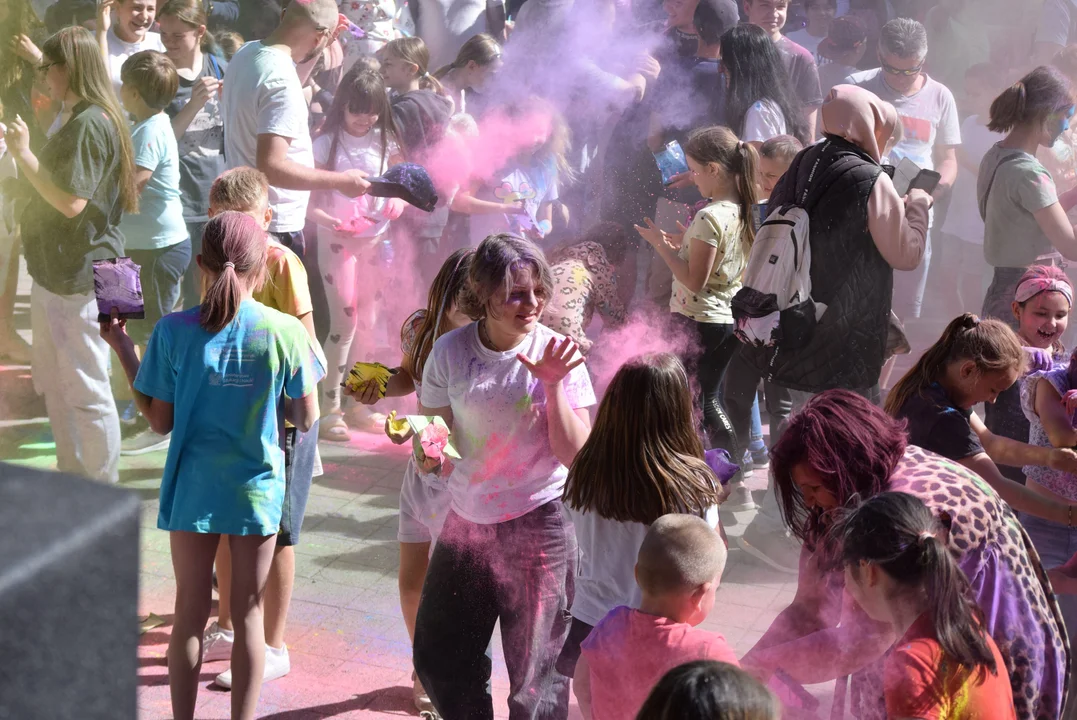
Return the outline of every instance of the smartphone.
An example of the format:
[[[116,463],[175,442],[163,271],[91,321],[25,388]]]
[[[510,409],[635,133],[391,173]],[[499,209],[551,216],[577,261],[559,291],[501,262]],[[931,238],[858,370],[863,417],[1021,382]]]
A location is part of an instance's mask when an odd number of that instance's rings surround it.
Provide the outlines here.
[[[683,150],[677,141],[670,141],[661,151],[653,153],[656,163],[662,175],[662,182],[664,186],[668,186],[674,176],[689,171]]]
[[[932,170],[922,169],[910,184],[908,189],[920,189],[930,194],[936,189],[941,179],[941,175],[937,172]]]

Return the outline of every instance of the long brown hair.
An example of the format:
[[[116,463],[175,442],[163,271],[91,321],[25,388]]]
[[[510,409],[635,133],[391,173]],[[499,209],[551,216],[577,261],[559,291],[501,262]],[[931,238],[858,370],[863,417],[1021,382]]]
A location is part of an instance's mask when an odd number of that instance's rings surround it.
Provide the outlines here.
[[[345,113],[378,115],[377,127],[381,136],[381,162],[379,173],[386,169],[386,159],[390,145],[399,141],[384,80],[379,72],[369,69],[366,65],[357,63],[344,76],[339,84],[319,134],[331,136],[327,169],[336,171],[335,162],[340,140],[340,133],[344,131]]]
[[[755,180],[757,176],[757,152],[750,144],[740,141],[730,129],[722,126],[713,126],[695,130],[690,135],[684,147],[685,153],[701,164],[716,163],[728,174],[735,179],[739,197],[739,203],[743,234],[750,248],[754,242],[755,234],[753,224],[750,220],[752,207],[757,199]]]
[[[1022,124],[1043,122],[1051,113],[1064,110],[1074,104],[1074,89],[1067,77],[1054,67],[1040,66],[1031,71],[996,97],[990,107],[988,129],[994,132],[1005,133]]]
[[[36,13],[28,0],[8,0],[8,17],[0,23],[0,37],[4,38],[0,45],[0,90],[6,90],[16,86],[28,76],[32,77],[36,68],[15,53],[11,39],[21,34],[27,35],[36,42],[40,41],[40,35],[44,35],[44,25],[38,18]]]
[[[494,37],[486,33],[479,33],[468,39],[461,47],[454,61],[438,69],[432,76],[439,81],[452,70],[464,68],[471,62],[475,62],[479,67],[485,67],[501,58],[502,52],[501,46]]]
[[[205,29],[207,25],[207,18],[201,0],[169,0],[155,13],[158,21],[163,17],[173,17],[194,29],[202,27],[204,31],[200,43],[201,52],[205,53],[223,56],[223,52],[219,48],[214,34]]]
[[[471,261],[474,251],[469,248],[463,248],[455,251],[446,259],[431,285],[428,294],[428,302],[409,354],[404,356],[403,368],[415,379],[421,381],[426,361],[435,341],[449,330],[446,314],[458,300],[461,293],[467,284]],[[402,344],[405,329],[402,328]]]
[[[978,669],[981,676],[985,669],[996,675],[999,669],[985,636],[983,612],[970,598],[968,580],[942,540],[940,523],[918,497],[901,492],[885,492],[869,499],[842,519],[834,531],[841,542],[841,560],[858,577],[861,561],[875,564],[907,592],[924,593],[935,636],[946,656],[968,670]]]
[[[430,54],[426,45],[420,37],[414,36],[395,39],[387,43],[382,51],[406,62],[416,65],[420,88],[430,90],[444,96],[449,95],[438,79],[429,73]]]
[[[718,502],[718,484],[713,472],[704,460],[704,448],[697,428],[687,373],[679,359],[671,353],[653,353],[630,358],[615,374],[600,405],[592,431],[570,467],[563,497],[567,505],[581,512],[592,512],[610,520],[651,524],[660,516],[672,513],[701,514]]]
[[[885,402],[885,410],[889,414],[896,417],[906,402],[914,395],[919,394],[943,377],[949,363],[960,360],[972,360],[980,373],[1007,371],[1016,368],[1020,373],[1026,365],[1026,355],[1016,334],[1003,322],[993,319],[982,320],[970,313],[965,313],[949,323],[939,340],[921,356],[917,362],[898,382],[890,391]]]
[[[137,214],[139,205],[139,193],[135,180],[135,167],[134,156],[126,114],[121,108],[99,46],[90,31],[80,26],[62,28],[50,37],[42,47],[43,56],[51,62],[65,66],[70,91],[86,102],[100,107],[115,127],[119,154],[118,181],[120,202],[124,212]]]
[[[201,262],[203,270],[217,276],[208,285],[200,309],[200,325],[209,332],[217,333],[230,324],[238,313],[244,288],[259,288],[264,280],[267,254],[267,242],[266,233],[258,222],[244,212],[224,211],[210,220],[205,227],[202,241]]]

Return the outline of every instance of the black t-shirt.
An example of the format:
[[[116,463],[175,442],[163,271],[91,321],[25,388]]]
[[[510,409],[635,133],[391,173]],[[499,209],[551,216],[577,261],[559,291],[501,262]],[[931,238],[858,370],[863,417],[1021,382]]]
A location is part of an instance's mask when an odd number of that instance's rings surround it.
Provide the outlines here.
[[[122,256],[124,247],[123,237],[118,227],[122,214],[119,189],[120,142],[116,127],[100,107],[83,102],[75,106],[71,119],[46,143],[39,156],[40,165],[59,189],[87,201],[84,211],[70,219],[51,206],[35,190],[21,220],[24,251],[30,276],[45,289],[57,295],[83,294],[93,290],[92,260]]]
[[[909,397],[897,413],[898,419],[907,419],[909,442],[954,461],[958,461],[985,452],[970,423],[971,411],[958,408],[950,400],[941,386],[936,383]]]
[[[180,166],[180,188],[184,219],[188,222],[203,222],[208,220],[209,190],[214,180],[225,170],[223,120],[218,99],[211,99],[197,114],[178,143]],[[191,99],[194,84],[204,77],[223,78],[227,63],[208,53],[203,54],[203,69],[196,78],[189,80],[180,77],[175,99],[164,109],[168,116],[173,119]]]

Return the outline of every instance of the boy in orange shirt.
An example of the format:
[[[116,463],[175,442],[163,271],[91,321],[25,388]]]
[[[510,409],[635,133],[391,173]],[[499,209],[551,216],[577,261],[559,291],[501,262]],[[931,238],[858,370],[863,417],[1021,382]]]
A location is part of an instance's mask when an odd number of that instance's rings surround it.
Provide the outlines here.
[[[266,658],[263,682],[281,677],[290,671],[290,661],[283,637],[294,583],[295,565],[294,547],[297,543],[313,476],[322,475],[317,451],[318,421],[307,432],[301,433],[288,423],[284,440],[286,493],[276,551],[266,587],[264,615],[266,645]],[[305,269],[298,255],[268,235],[266,282],[253,296],[255,300],[269,307],[298,318],[316,344],[312,303]],[[269,205],[269,183],[264,173],[251,167],[237,167],[222,173],[214,182],[210,191],[209,218],[227,210],[247,213],[268,228],[273,213]],[[229,603],[230,554],[226,543],[219,545],[216,562],[219,588],[219,618],[207,630],[203,645],[203,662],[230,659],[233,640]],[[231,688],[232,674],[229,668],[217,676],[214,683],[225,688]]]

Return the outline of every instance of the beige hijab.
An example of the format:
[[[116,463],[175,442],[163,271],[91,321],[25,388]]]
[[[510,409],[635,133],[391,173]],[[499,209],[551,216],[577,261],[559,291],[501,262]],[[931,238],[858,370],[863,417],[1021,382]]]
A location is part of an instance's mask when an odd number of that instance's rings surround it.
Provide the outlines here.
[[[828,134],[844,138],[866,151],[876,162],[880,162],[888,142],[894,133],[898,120],[895,108],[869,91],[852,85],[837,85],[831,91],[821,108],[823,131]]]

